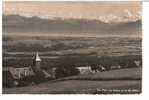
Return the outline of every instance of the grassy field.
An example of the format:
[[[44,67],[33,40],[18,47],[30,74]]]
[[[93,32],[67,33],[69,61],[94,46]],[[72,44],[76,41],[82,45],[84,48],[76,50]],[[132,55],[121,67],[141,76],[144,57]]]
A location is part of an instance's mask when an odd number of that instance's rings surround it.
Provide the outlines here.
[[[134,91],[135,90],[137,92],[117,92],[119,93],[121,94],[126,93],[140,93],[141,89],[141,81],[139,80],[117,80],[111,81],[113,80],[107,81],[99,81],[81,80],[65,80],[67,81],[51,82],[50,82],[34,86],[25,87],[17,88],[7,89],[3,89],[3,93],[6,94],[93,94],[98,93],[98,90],[103,89],[108,89],[110,93],[110,90],[116,90],[114,89],[121,90],[127,90],[129,89]],[[116,92],[112,92],[112,93],[116,93]]]
[[[76,76],[68,77],[60,79],[61,80],[140,80],[142,75],[142,68],[127,68],[123,69],[111,70],[103,72],[98,72],[94,74],[94,73],[85,74],[81,74]]]
[[[123,94],[140,93],[141,91],[141,69],[139,68],[133,68],[129,69],[126,69],[116,70],[98,73],[91,76],[87,76],[87,75],[81,77],[80,79],[81,76],[76,76],[67,78],[64,79],[51,81],[44,83],[32,86],[23,87],[13,88],[4,88],[3,91],[4,94],[97,94],[114,93]],[[101,77],[105,78],[105,81],[104,79],[100,80]],[[75,77],[75,78],[80,77],[77,79],[72,79]],[[86,76],[88,79],[83,78]],[[127,75],[127,79],[126,77]]]

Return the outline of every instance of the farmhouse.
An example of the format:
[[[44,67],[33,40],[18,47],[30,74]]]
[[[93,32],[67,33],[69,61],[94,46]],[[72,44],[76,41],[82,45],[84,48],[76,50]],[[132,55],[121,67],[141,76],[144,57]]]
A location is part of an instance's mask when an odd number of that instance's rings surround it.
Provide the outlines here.
[[[41,62],[42,60],[40,58],[38,53],[36,53],[33,59],[33,66],[21,67],[17,68],[13,67],[4,67],[3,70],[3,85],[13,84],[18,85],[20,80],[24,80],[23,79],[28,77],[28,78],[33,76],[38,78],[40,77],[42,79],[48,79],[55,78],[55,68],[49,68],[48,70],[44,70],[41,66]],[[34,81],[33,79],[32,81]]]
[[[79,70],[80,74],[82,74],[92,73],[92,71],[91,66],[81,66],[79,67],[75,67]]]
[[[35,74],[32,69],[30,65],[29,67],[25,67],[17,68],[12,67],[4,68],[3,72],[4,71],[9,71],[14,79],[19,79],[23,78],[27,76],[31,76]]]

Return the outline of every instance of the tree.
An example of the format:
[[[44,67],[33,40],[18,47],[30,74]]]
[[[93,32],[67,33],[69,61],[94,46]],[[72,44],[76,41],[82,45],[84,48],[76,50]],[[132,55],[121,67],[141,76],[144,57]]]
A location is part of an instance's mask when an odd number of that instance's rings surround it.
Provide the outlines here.
[[[57,78],[64,77],[76,75],[80,72],[79,71],[77,68],[70,66],[64,66],[62,67],[58,67],[55,72],[56,79]]]
[[[79,71],[75,66],[75,60],[73,58],[66,56],[68,57],[63,57],[61,58],[58,66],[57,67],[55,71],[55,74],[56,78],[64,77],[69,76],[76,75],[80,72]]]

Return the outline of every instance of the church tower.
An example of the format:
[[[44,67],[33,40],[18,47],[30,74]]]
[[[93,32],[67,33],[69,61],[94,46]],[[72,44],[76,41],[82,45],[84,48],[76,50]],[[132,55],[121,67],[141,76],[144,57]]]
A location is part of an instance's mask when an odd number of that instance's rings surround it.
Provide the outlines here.
[[[39,56],[38,52],[37,52],[34,57],[33,60],[33,67],[32,67],[35,72],[41,71],[41,60]]]

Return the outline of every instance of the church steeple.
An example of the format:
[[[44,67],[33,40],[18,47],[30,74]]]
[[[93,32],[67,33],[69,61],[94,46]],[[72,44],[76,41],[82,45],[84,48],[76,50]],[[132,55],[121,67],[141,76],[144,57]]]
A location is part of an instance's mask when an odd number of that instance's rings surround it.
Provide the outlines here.
[[[37,52],[35,57],[35,61],[41,61],[40,56],[39,58],[39,53]]]
[[[33,69],[36,73],[36,71],[40,71],[41,69],[41,58],[39,57],[39,53],[37,51],[33,59]]]

